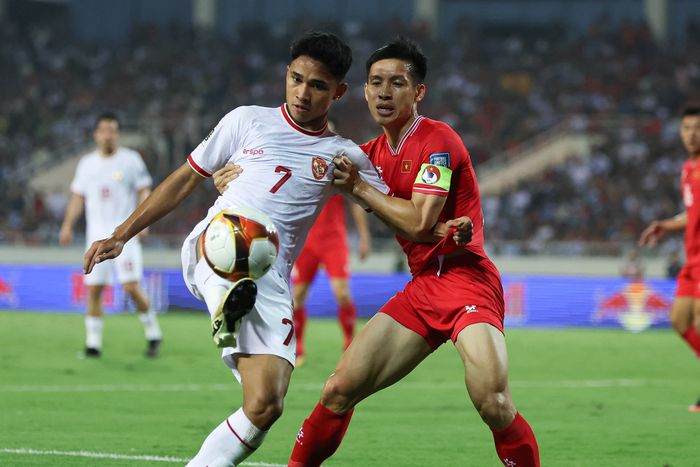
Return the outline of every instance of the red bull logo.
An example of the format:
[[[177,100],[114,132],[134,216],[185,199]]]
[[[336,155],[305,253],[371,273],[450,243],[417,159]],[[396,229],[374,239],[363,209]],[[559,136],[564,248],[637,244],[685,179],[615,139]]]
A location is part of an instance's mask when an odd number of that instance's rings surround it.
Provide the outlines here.
[[[645,284],[643,280],[631,282],[623,287],[620,291],[604,298],[593,315],[593,321],[602,321],[612,319],[617,320],[622,327],[631,332],[641,332],[666,317],[671,306],[671,301]]]

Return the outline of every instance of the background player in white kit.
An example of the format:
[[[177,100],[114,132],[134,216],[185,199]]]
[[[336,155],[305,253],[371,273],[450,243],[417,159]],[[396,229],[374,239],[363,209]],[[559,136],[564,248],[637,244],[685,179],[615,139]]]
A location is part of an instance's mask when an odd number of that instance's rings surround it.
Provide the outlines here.
[[[211,315],[243,315],[235,347],[223,349],[223,357],[243,386],[243,406],[220,424],[207,438],[190,466],[235,466],[259,447],[272,424],[280,417],[295,359],[295,346],[289,278],[291,267],[303,244],[304,239],[325,201],[331,196],[332,160],[337,154],[346,153],[360,168],[361,177],[386,194],[388,190],[361,149],[353,143],[330,132],[327,127],[327,115],[332,101],[340,98],[348,88],[342,81],[351,64],[351,50],[340,39],[329,33],[309,33],[293,44],[286,79],[286,103],[276,108],[250,106],[237,108],[227,114],[181,166],[156,188],[150,197],[106,239],[94,243],[85,256],[85,273],[89,272],[102,261],[119,255],[125,243],[139,232],[172,210],[206,178],[230,161],[243,168],[238,179],[218,198],[206,217],[196,226],[183,245],[183,272],[187,285],[194,295],[204,300]],[[234,206],[249,207],[263,212],[271,218],[279,233],[280,248],[276,262],[268,273],[256,282],[244,279],[233,285],[215,274],[197,252],[198,238],[212,217],[220,211]],[[229,342],[235,329],[215,330],[215,340]]]
[[[72,242],[74,225],[85,207],[87,228],[86,241],[88,245],[109,235],[117,225],[124,221],[137,205],[149,195],[152,180],[140,155],[135,151],[119,146],[119,121],[115,114],[106,111],[97,118],[94,133],[96,150],[82,157],[71,185],[71,195],[60,232],[59,239],[61,245],[66,246]],[[122,255],[112,263],[98,264],[90,274],[83,277],[88,289],[88,301],[86,321],[86,340],[85,357],[97,357],[101,356],[103,323],[102,295],[105,285],[112,284],[112,265],[116,268],[117,278],[124,290],[132,299],[143,325],[148,343],[146,357],[157,357],[162,335],[155,313],[150,308],[149,299],[138,283],[143,276],[143,265],[141,245],[137,237],[125,244]]]

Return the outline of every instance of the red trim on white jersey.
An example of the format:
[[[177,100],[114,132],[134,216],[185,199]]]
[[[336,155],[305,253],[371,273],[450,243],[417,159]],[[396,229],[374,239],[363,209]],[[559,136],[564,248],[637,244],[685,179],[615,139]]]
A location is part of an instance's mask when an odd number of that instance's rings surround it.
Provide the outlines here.
[[[287,110],[287,106],[285,102],[280,108],[283,116],[290,126],[299,132],[309,136],[320,136],[326,132],[328,124],[327,120],[322,129],[315,131],[308,130],[300,126],[292,119]]]
[[[187,161],[192,169],[200,175],[206,178],[210,177],[213,175],[199,166],[194,160],[192,156],[193,155],[189,155],[187,159]]]
[[[392,156],[397,156],[400,152],[402,147],[407,139],[415,132],[418,127],[420,123],[424,118],[423,116],[419,115],[414,121],[408,130],[400,140],[396,150],[390,145],[387,138],[387,145]]]

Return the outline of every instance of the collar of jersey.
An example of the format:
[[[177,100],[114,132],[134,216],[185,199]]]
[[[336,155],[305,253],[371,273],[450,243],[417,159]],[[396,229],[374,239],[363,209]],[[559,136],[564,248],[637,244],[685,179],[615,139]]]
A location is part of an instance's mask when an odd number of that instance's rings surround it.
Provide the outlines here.
[[[390,144],[388,138],[386,140],[387,146],[392,156],[397,156],[400,152],[404,144],[407,140],[417,129],[420,123],[424,118],[422,115],[418,115],[408,130],[403,136],[400,140],[398,145],[395,150]]]
[[[292,128],[301,133],[310,136],[321,136],[326,132],[328,124],[327,120],[324,126],[320,130],[314,131],[308,130],[298,125],[291,117],[288,112],[286,102],[280,106],[283,117]]]

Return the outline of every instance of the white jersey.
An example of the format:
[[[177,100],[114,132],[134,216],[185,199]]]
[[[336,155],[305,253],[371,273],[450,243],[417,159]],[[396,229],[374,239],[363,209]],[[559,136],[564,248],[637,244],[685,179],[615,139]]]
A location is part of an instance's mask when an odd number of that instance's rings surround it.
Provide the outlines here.
[[[97,150],[82,157],[78,165],[75,176],[71,184],[71,191],[84,197],[87,228],[87,241],[88,245],[97,240],[108,237],[118,225],[122,223],[136,209],[139,190],[150,187],[152,180],[140,155],[132,150],[120,147],[110,156],[102,156]]]
[[[190,240],[199,235],[213,215],[224,209],[236,206],[250,207],[261,211],[269,216],[278,230],[280,245],[278,257],[274,267],[283,279],[288,280],[292,265],[299,253],[309,230],[327,199],[331,196],[333,159],[337,155],[345,153],[360,170],[360,177],[385,194],[389,190],[363,151],[354,143],[331,132],[326,128],[314,133],[295,124],[283,106],[274,108],[251,106],[239,107],[227,114],[188,158],[189,165],[203,176],[208,177],[228,162],[242,166],[242,172],[218,198],[204,221],[200,222],[190,236]]]

